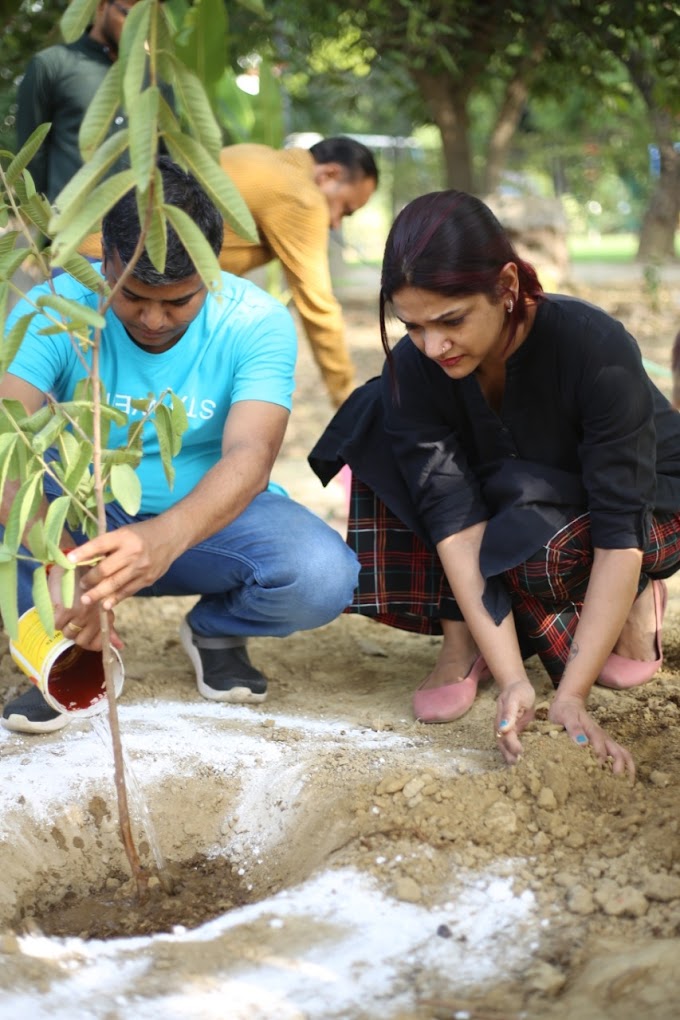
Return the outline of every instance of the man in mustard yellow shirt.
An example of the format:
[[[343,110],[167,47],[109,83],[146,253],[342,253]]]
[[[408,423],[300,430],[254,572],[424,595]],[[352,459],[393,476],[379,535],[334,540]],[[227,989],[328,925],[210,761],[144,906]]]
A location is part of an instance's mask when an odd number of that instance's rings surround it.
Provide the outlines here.
[[[343,402],[355,386],[354,369],[346,343],[341,308],[333,293],[328,257],[329,229],[339,227],[343,218],[365,205],[377,187],[378,171],[372,154],[364,145],[347,136],[321,140],[309,149],[293,148],[278,150],[263,145],[246,143],[223,147],[220,158],[221,166],[238,188],[256,223],[260,240],[254,244],[242,238],[226,224],[220,263],[222,268],[236,275],[242,275],[277,258],[283,267],[294,303],[300,316],[331,399],[336,407]]]

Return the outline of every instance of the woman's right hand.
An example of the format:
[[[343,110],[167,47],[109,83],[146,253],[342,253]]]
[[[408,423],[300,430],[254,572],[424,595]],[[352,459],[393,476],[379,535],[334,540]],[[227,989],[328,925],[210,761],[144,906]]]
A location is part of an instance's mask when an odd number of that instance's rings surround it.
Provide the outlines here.
[[[561,724],[571,738],[580,746],[586,747],[590,745],[595,755],[603,766],[609,761],[615,775],[628,774],[632,781],[635,777],[635,765],[631,753],[611,737],[588,714],[584,700],[576,695],[562,695],[558,692],[549,708],[548,715],[550,721]]]
[[[535,691],[528,679],[521,679],[503,688],[497,700],[497,706],[495,726],[500,751],[508,764],[516,764],[522,754],[522,746],[519,736],[522,731],[534,718]]]

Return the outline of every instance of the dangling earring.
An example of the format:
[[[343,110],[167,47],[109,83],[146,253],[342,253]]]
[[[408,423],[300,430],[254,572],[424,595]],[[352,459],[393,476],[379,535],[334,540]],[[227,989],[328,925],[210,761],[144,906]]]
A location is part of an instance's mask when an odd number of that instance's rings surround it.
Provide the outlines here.
[[[509,315],[510,314],[511,314],[513,310],[514,306],[514,302],[512,298],[510,298],[507,303],[506,305],[506,309]]]

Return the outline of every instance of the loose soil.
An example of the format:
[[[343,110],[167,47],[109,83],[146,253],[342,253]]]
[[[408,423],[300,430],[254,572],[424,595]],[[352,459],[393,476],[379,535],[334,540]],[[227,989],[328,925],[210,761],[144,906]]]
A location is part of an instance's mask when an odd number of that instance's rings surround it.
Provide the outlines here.
[[[118,705],[127,753],[166,865],[161,883],[138,811],[135,830],[142,861],[152,877],[146,902],[137,903],[119,838],[110,753],[85,720],[54,736],[26,737],[0,732],[0,966],[0,1017],[119,1018],[198,1017],[371,1020],[611,1018],[677,1018],[677,960],[680,953],[680,581],[672,579],[664,635],[664,665],[652,684],[626,694],[594,688],[593,716],[633,752],[639,773],[635,786],[613,776],[546,719],[550,685],[537,659],[528,666],[540,702],[538,716],[525,735],[523,759],[513,769],[502,765],[493,736],[495,687],[487,681],[469,713],[455,724],[429,727],[412,721],[410,695],[436,658],[438,640],[392,630],[346,615],[319,631],[251,642],[252,658],[271,678],[268,701],[254,708],[209,704],[199,697],[176,632],[191,599],[131,600],[118,611],[127,679]],[[322,489],[305,460],[331,413],[304,339],[301,343],[296,404],[275,478],[337,528],[344,528],[345,493],[339,480]],[[680,321],[680,289],[671,279],[646,290],[641,272],[636,279],[562,288],[608,308],[636,335],[663,391],[670,393],[669,350]],[[372,275],[357,285],[355,273],[344,293],[348,331],[361,378],[376,374],[381,364]],[[2,700],[25,688],[2,640]]]

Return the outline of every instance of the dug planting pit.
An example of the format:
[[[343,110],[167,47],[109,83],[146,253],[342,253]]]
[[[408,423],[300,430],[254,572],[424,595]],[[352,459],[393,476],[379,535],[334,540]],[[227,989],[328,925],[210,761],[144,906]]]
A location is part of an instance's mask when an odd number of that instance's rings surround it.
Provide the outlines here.
[[[37,740],[6,736],[3,746],[7,753],[21,741],[26,751],[21,757],[5,753],[0,760],[3,795],[1,868],[5,878],[0,895],[1,921],[15,930],[87,938],[105,938],[169,931],[178,925],[194,927],[218,915],[303,881],[329,858],[331,853],[360,834],[354,810],[357,778],[349,772],[335,777],[329,790],[321,726],[307,725],[319,738],[306,744],[304,734],[245,710],[231,710],[223,727],[215,726],[215,707],[198,705],[183,715],[180,706],[170,707],[172,730],[162,723],[154,710],[122,711],[123,736],[128,764],[128,794],[134,834],[143,867],[150,873],[149,894],[139,902],[120,840],[111,754],[88,721],[77,722],[58,735]],[[234,727],[234,715],[253,720],[254,728],[246,726]],[[387,735],[374,744],[404,743]],[[203,732],[202,717],[209,718],[209,732]],[[332,796],[332,819],[328,810],[327,796]]]
[[[172,703],[120,706],[121,725],[126,750],[148,809],[174,892],[169,896],[155,880],[143,904],[135,897],[119,835],[110,755],[87,722],[75,724],[59,735],[34,740],[0,732],[1,849],[0,948],[6,991],[0,998],[0,1016],[96,1017],[118,1017],[110,1003],[128,1004],[136,1017],[242,1017],[360,1016],[368,986],[385,1003],[384,1015],[412,998],[417,983],[436,975],[445,983],[453,958],[462,988],[529,958],[537,921],[531,891],[513,892],[512,867],[452,870],[413,812],[419,803],[451,808],[451,798],[434,800],[433,791],[484,773],[478,753],[449,758],[443,771],[429,753],[426,740],[358,727],[346,722],[264,715],[252,710]],[[153,872],[156,863],[132,796],[133,829],[143,865]],[[413,754],[413,772],[404,772],[404,762]],[[416,985],[401,973],[412,969]],[[291,1002],[306,1003],[304,1015]],[[230,1013],[220,1013],[227,995]]]

